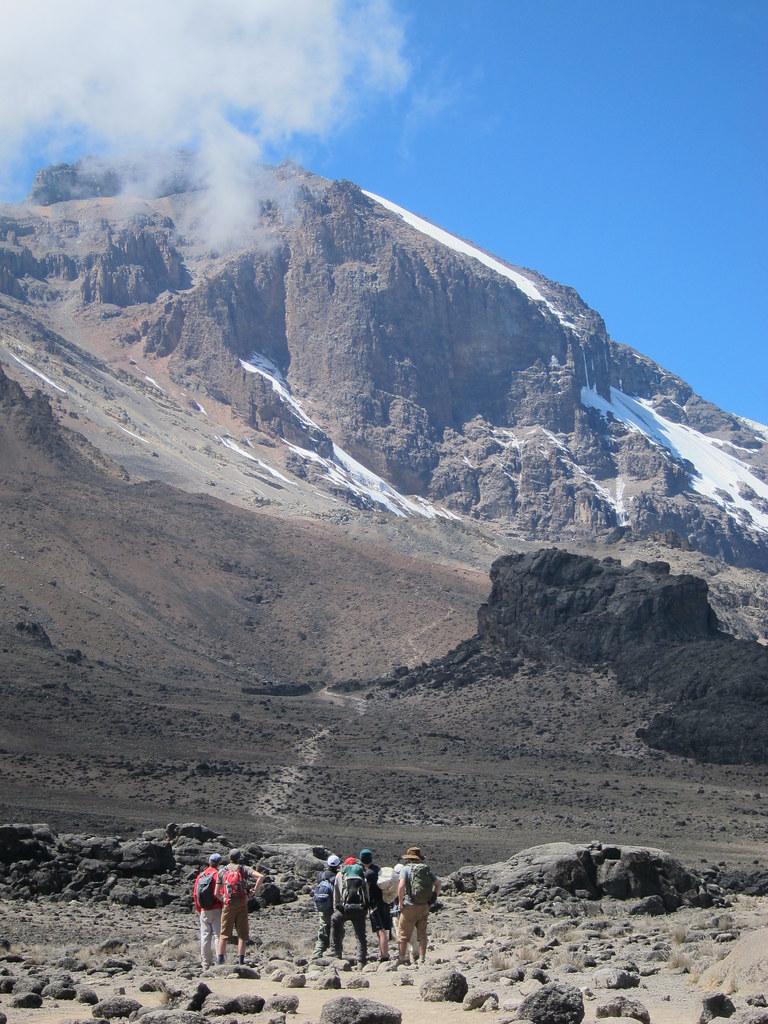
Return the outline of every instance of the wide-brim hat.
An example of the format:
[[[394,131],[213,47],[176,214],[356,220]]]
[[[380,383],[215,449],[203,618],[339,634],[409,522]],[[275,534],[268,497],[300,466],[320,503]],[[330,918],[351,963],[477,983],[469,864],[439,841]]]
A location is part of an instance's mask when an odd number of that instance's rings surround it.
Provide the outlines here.
[[[403,862],[423,861],[424,858],[419,847],[414,846],[414,847],[409,848],[402,858]]]

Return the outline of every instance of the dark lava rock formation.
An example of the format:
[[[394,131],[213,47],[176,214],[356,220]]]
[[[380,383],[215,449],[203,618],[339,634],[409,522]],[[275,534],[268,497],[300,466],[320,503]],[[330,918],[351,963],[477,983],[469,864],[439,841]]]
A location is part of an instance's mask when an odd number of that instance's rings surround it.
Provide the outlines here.
[[[152,908],[168,906],[186,912],[192,907],[192,883],[212,852],[226,852],[232,841],[204,824],[189,822],[145,831],[139,837],[99,836],[57,832],[45,824],[0,824],[0,896],[21,901],[45,896],[57,901],[92,900]],[[446,892],[477,893],[483,899],[527,909],[543,906],[558,896],[594,900],[607,896],[624,901],[657,897],[658,911],[645,908],[642,912],[671,912],[682,905],[711,907],[725,892],[754,891],[765,884],[764,873],[748,878],[738,872],[725,873],[714,867],[702,875],[686,868],[662,850],[597,843],[586,846],[554,843],[521,851],[499,864],[461,867],[446,884]],[[244,859],[266,875],[258,896],[249,899],[251,909],[294,902],[310,895],[328,852],[325,848],[300,844],[277,844],[270,847],[241,842]]]
[[[600,560],[551,548],[528,554],[509,555],[497,560],[491,569],[492,594],[478,612],[478,634],[444,658],[411,671],[402,670],[387,682],[398,687],[460,685],[491,677],[496,685],[509,685],[522,658],[568,667],[585,666],[613,671],[619,688],[638,695],[638,708],[644,696],[652,697],[657,710],[649,724],[637,732],[650,746],[695,759],[717,763],[766,763],[768,754],[768,650],[760,644],[737,639],[720,631],[707,597],[707,582],[690,575],[671,575],[667,563],[636,562],[628,567],[611,558]]]

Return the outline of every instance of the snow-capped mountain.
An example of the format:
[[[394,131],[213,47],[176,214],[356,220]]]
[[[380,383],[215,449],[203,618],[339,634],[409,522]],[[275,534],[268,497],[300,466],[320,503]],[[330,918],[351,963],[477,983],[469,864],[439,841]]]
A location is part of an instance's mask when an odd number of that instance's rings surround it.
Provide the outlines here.
[[[157,475],[193,490],[212,477],[228,498],[335,516],[340,504],[400,517],[423,517],[482,524],[515,538],[564,543],[644,540],[764,570],[768,567],[768,428],[720,410],[694,394],[685,382],[607,335],[603,322],[572,290],[507,262],[348,182],[329,182],[290,165],[260,171],[258,211],[226,248],[213,250],[206,238],[200,191],[179,185],[147,195],[120,193],[119,177],[68,167],[41,172],[29,201],[0,213],[0,355],[12,375],[47,390],[65,417],[137,477]]]

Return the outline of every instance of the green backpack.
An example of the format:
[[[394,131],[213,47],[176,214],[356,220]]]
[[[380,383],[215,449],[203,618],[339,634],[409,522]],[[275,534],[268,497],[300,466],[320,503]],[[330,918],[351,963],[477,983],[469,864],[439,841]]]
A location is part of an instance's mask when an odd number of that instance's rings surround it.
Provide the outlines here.
[[[411,900],[416,905],[428,904],[432,897],[434,887],[435,877],[428,865],[421,863],[416,863],[408,866],[408,871],[406,876]]]

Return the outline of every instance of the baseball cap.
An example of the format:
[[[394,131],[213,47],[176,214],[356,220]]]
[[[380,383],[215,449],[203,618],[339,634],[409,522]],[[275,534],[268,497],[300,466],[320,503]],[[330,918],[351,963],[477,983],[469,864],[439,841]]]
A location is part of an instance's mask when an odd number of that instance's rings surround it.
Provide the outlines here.
[[[330,855],[327,859],[326,864],[327,862],[328,867],[334,868],[339,866],[341,862],[339,857],[335,855]]]
[[[208,859],[210,864],[217,864],[221,862],[222,858],[220,854],[215,853],[210,855]]]
[[[229,861],[235,863],[239,862],[241,855],[240,849],[236,848],[229,851]]]

